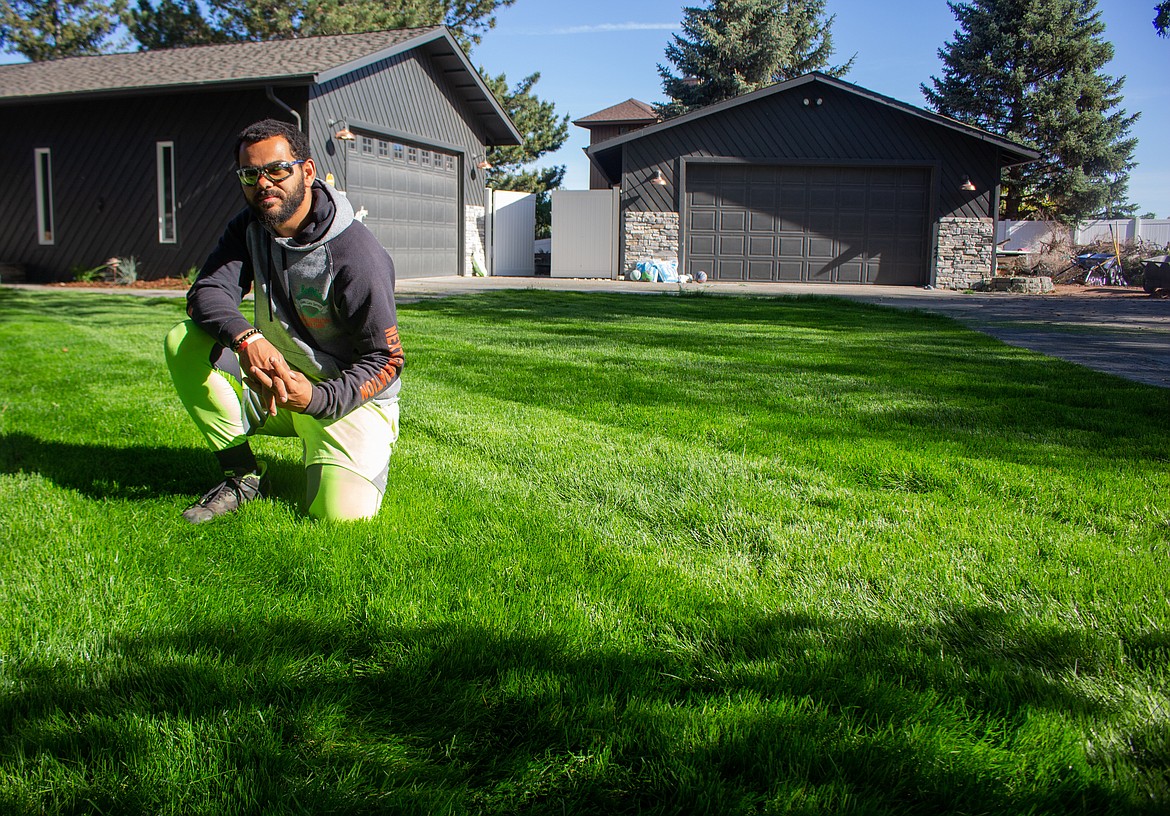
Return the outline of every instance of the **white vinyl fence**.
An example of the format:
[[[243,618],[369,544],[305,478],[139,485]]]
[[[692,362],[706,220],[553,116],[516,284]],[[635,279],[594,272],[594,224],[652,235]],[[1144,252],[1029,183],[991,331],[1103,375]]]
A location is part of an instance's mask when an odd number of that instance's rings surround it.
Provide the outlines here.
[[[1048,244],[1058,242],[1079,246],[1099,241],[1111,241],[1115,237],[1121,243],[1140,241],[1155,247],[1170,247],[1170,219],[1115,219],[1085,222],[1073,230],[1050,222],[1038,221],[1018,221],[1002,220],[998,222],[997,243],[1001,250],[1016,251],[1038,251]]]
[[[536,195],[527,193],[509,191],[489,190],[487,206],[487,249],[489,274],[495,276],[531,276],[535,275],[534,260],[535,209]]]
[[[555,278],[604,278],[615,279],[617,275],[619,240],[618,227],[619,193],[617,189],[580,191],[554,190],[551,196],[552,251],[550,277]]]

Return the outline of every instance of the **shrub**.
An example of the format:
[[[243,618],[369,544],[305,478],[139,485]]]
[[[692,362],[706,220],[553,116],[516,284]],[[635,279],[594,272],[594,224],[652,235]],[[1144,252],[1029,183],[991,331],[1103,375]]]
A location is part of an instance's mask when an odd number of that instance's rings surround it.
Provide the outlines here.
[[[119,285],[127,286],[132,284],[138,280],[138,263],[136,258],[132,257],[118,257],[111,260],[110,264],[113,269],[115,283]]]

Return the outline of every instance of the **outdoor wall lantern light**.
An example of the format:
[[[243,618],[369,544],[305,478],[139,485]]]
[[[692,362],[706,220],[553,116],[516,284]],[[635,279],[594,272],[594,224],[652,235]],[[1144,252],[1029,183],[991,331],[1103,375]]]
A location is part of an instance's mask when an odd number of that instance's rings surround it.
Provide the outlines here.
[[[355,141],[355,136],[352,131],[348,128],[346,118],[342,118],[329,120],[329,125],[332,126],[340,124],[341,128],[334,133],[334,138],[340,141],[347,142]]]
[[[807,107],[813,104],[813,101],[808,98],[803,98],[803,105]],[[815,99],[815,105],[819,107],[823,104],[823,98],[819,97]]]
[[[486,156],[480,156],[473,166],[471,172],[471,176],[473,179],[484,172],[491,169],[493,165],[486,159]]]
[[[961,190],[967,192],[972,192],[977,189],[974,183],[970,180],[969,176],[965,175],[963,182],[960,187]]]
[[[651,180],[651,183],[657,186],[668,186],[668,181],[664,176],[661,170],[658,170],[655,175]]]

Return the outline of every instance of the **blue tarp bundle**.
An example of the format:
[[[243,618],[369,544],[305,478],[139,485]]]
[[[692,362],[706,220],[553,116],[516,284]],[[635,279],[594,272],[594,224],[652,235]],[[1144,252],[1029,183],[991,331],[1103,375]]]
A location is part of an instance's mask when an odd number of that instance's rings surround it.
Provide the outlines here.
[[[638,280],[653,282],[677,282],[679,278],[677,270],[678,265],[677,260],[647,260],[636,263],[636,269],[639,275]]]

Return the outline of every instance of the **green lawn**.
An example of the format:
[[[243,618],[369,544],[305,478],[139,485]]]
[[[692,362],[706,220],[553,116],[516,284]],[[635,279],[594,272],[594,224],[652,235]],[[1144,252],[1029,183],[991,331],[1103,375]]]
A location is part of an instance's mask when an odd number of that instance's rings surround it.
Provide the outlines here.
[[[295,442],[261,439],[256,447],[272,464],[274,497],[197,528],[177,515],[218,477],[170,386],[161,357],[162,334],[182,316],[182,301],[0,289],[0,736],[0,814],[635,813],[1166,813],[1170,806],[1170,551],[1169,394],[1004,345],[943,318],[819,298],[773,299],[507,292],[402,305],[399,316],[406,353],[402,437],[392,462],[390,494],[377,520],[346,525],[317,524],[298,515],[303,483]]]

